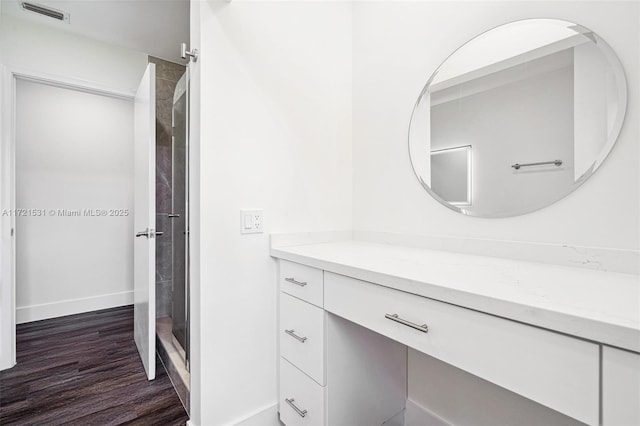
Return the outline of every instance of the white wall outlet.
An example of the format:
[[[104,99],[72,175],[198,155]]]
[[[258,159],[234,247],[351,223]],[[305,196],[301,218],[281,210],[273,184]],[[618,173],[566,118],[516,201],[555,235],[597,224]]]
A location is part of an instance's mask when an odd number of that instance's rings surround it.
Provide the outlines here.
[[[263,209],[241,209],[240,211],[241,221],[241,234],[263,233]]]

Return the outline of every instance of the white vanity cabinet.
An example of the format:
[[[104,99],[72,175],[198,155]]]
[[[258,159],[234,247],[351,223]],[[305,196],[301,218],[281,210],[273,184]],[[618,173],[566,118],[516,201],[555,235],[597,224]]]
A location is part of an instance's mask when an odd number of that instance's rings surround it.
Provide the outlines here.
[[[599,413],[599,345],[493,316],[347,277],[325,272],[325,309],[329,311],[415,349],[588,424],[597,425]]]
[[[279,319],[278,323],[280,360],[279,365],[279,410],[281,421],[288,426],[301,425],[311,425],[318,426],[325,425],[325,313],[323,309],[323,271],[291,262],[280,261],[279,287],[280,291]]]
[[[283,292],[321,308],[323,307],[323,271],[318,269],[296,263],[280,260],[280,290]]]
[[[306,425],[321,426],[326,424],[325,417],[325,387],[321,386],[294,365],[289,362],[284,358],[280,356],[280,383],[279,408],[280,418],[283,423],[288,426]]]
[[[406,346],[366,329],[333,316],[323,309],[323,271],[289,262],[280,262],[279,352],[279,411],[281,420],[286,426],[305,425],[379,425],[402,412],[406,398],[406,370],[407,353]]]
[[[631,301],[637,293],[637,277],[624,275],[606,275],[498,260],[419,251],[414,249],[346,242],[272,249],[272,254],[279,258],[280,314],[280,418],[287,425],[403,425],[403,410],[407,402],[407,348],[421,352],[588,425],[619,426],[640,425],[640,324],[640,309]],[[568,288],[599,290],[598,282],[608,283],[602,294],[582,295],[574,307]],[[600,306],[620,307],[612,316]],[[458,265],[464,264],[468,272],[461,273]],[[612,293],[611,288],[620,289],[620,294]]]
[[[280,298],[280,355],[303,371],[321,386],[325,386],[325,315],[324,310],[304,301],[295,298],[281,291]]]
[[[603,346],[602,361],[603,422],[603,426],[623,426],[640,425],[640,354]]]

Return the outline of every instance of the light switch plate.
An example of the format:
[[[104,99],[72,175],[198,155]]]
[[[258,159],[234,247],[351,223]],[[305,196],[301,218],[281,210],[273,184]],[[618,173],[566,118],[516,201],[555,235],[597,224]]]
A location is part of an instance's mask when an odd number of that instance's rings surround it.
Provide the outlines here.
[[[263,209],[240,209],[240,228],[241,234],[263,233]]]

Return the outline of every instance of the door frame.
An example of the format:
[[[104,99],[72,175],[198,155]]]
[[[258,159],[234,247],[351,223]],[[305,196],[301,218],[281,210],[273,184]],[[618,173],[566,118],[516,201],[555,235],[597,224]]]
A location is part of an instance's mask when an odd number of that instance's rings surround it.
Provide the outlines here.
[[[0,91],[2,111],[0,118],[0,254],[0,346],[0,371],[12,367],[16,364],[16,268],[15,234],[16,230],[15,216],[6,213],[15,210],[16,187],[15,174],[16,81],[20,79],[57,87],[125,100],[132,102],[136,93],[132,90],[122,90],[87,81],[10,66],[3,66]]]

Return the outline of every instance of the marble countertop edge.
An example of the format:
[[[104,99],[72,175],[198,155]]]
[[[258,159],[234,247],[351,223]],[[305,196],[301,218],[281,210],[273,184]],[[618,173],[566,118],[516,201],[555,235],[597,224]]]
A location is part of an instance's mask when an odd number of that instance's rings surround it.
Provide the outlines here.
[[[497,294],[495,288],[491,289],[480,286],[471,291],[467,288],[415,279],[390,271],[384,271],[385,265],[370,269],[357,262],[346,259],[338,260],[340,254],[335,252],[334,248],[345,248],[357,251],[360,246],[364,252],[368,247],[386,252],[409,250],[411,254],[421,253],[421,249],[385,246],[375,243],[365,243],[357,241],[340,241],[342,242],[271,247],[271,256],[354,278],[469,309],[592,341],[640,353],[640,284],[636,276],[598,271],[586,271],[581,269],[465,254],[443,253],[446,258],[459,258],[490,263],[492,267],[498,268],[502,265],[511,268],[530,268],[538,273],[547,271],[551,275],[560,271],[565,277],[575,273],[577,277],[606,277],[613,281],[621,281],[627,290],[633,282],[638,282],[638,308],[630,315],[620,315],[610,309],[595,309],[567,303],[556,303],[551,294],[548,299],[538,294],[533,294],[531,303],[527,301],[527,291],[536,291],[525,284],[522,294],[515,293],[508,295]],[[436,251],[424,250],[425,255],[441,255]],[[393,265],[391,270],[397,270],[398,265]],[[495,270],[496,277],[503,271]],[[391,264],[399,259],[389,259]]]

